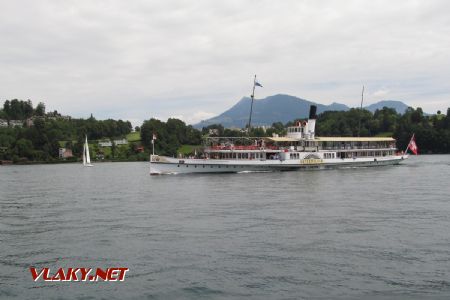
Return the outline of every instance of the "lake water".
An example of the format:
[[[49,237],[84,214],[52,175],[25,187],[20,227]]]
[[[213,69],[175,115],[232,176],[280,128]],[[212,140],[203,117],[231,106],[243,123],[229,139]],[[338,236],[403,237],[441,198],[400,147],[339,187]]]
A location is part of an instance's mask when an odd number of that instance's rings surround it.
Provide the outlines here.
[[[91,169],[72,164],[24,166],[0,166],[0,298],[30,299],[35,298],[72,298],[85,299],[102,298],[167,299],[359,299],[450,298],[450,155],[413,157],[400,166],[301,172],[232,174],[148,176],[149,163],[98,163]],[[130,269],[124,282],[33,282],[29,266],[54,270],[61,267],[126,267]]]

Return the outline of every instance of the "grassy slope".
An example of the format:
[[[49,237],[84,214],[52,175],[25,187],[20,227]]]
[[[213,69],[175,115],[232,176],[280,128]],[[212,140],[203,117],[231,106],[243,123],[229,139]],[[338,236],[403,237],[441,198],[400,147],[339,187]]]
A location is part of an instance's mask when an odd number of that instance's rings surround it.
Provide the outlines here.
[[[183,145],[178,149],[178,153],[180,153],[184,155],[186,155],[194,153],[195,149],[198,149],[202,146],[200,145]]]
[[[141,140],[140,132],[133,132],[129,133],[126,137],[126,138],[128,141],[129,142],[136,142]]]

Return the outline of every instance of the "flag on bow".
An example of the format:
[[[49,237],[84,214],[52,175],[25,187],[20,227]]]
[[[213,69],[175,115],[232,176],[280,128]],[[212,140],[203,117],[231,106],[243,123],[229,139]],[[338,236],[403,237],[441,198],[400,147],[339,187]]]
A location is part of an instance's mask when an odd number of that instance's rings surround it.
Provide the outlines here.
[[[414,133],[408,145],[407,150],[410,149],[412,153],[415,153],[413,154],[418,155],[418,149],[417,145],[415,141],[415,136]]]

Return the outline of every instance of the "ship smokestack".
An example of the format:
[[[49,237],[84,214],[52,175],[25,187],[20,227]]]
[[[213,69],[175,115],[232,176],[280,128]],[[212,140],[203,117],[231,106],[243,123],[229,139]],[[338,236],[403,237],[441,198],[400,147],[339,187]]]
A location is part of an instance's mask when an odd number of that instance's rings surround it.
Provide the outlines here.
[[[317,117],[316,113],[317,111],[317,106],[313,105],[311,105],[310,108],[309,117],[307,127],[307,137],[310,139],[314,139],[315,137],[315,124]]]
[[[309,119],[317,119],[316,110],[317,112],[317,106],[315,105],[311,105],[310,108],[309,115]]]

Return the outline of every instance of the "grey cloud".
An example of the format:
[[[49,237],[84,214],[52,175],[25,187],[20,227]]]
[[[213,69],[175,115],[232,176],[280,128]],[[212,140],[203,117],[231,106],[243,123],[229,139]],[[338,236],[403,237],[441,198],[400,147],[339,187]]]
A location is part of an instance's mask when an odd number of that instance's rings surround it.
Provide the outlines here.
[[[287,93],[325,103],[336,101],[357,106],[361,85],[365,84],[369,92],[367,102],[374,102],[386,98],[402,100],[409,104],[422,106],[426,111],[446,110],[449,105],[450,39],[449,3],[445,1],[162,1],[19,1],[3,1],[0,13],[0,66],[1,98],[23,98],[47,102],[49,108],[80,116],[86,116],[92,113],[100,118],[121,117],[139,120],[154,116],[164,117],[181,115],[187,120],[194,121],[190,115],[206,116],[211,113],[219,113],[250,92],[251,76],[257,72],[266,87],[258,90],[257,98],[277,93]]]

